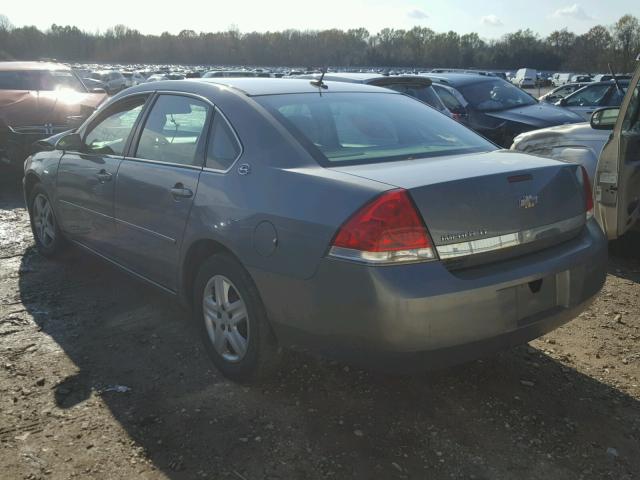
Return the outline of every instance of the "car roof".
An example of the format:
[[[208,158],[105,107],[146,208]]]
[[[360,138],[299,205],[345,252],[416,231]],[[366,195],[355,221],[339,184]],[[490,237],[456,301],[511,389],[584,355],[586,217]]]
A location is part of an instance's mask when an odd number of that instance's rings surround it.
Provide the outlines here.
[[[13,61],[11,62],[0,62],[0,71],[30,70],[34,71],[37,70],[71,70],[71,68],[62,64],[51,62],[27,61]]]
[[[327,73],[324,78],[328,80],[341,81],[348,81],[356,83],[363,83],[382,78],[386,78],[390,77],[378,73],[342,72],[338,72],[336,73]],[[319,73],[312,74],[300,75],[296,78],[303,79],[311,79],[318,78],[322,75]]]
[[[427,83],[431,83],[428,76],[409,75],[386,75],[375,73],[362,73],[340,72],[338,73],[329,73],[325,74],[324,79],[327,81],[348,82],[357,83],[369,83],[378,82],[387,84],[400,83],[405,83],[409,81],[415,81]],[[314,74],[298,75],[294,78],[301,79],[319,79],[321,75],[319,72]]]
[[[386,88],[357,83],[335,82],[324,82],[328,89],[322,89],[312,85],[309,80],[301,79],[285,79],[261,77],[237,78],[222,78],[194,78],[177,81],[173,80],[165,80],[143,83],[139,85],[127,88],[113,97],[111,102],[131,95],[161,91],[180,93],[190,93],[205,97],[214,93],[219,94],[225,91],[231,91],[244,96],[254,96],[307,93],[374,93],[399,94]]]
[[[482,75],[467,73],[439,73],[435,75],[428,75],[428,77],[435,81],[440,81],[456,88],[467,85],[485,82],[506,81],[499,77]]]
[[[249,96],[302,93],[335,92],[378,92],[390,93],[388,89],[358,83],[338,82],[329,81],[323,82],[326,86],[326,90],[313,85],[308,79],[291,79],[258,77],[236,78],[223,77],[219,78],[206,78],[185,80],[185,82],[205,83],[221,85],[237,90]]]

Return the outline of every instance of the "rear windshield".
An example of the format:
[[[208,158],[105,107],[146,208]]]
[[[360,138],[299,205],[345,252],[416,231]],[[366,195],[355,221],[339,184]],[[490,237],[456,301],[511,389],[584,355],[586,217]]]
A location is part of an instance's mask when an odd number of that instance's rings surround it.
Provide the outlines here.
[[[24,70],[20,71],[0,71],[0,90],[30,90],[51,91],[65,89],[69,89],[81,92],[85,92],[86,88],[74,74],[68,70]]]
[[[269,95],[254,98],[266,108],[324,164],[353,164],[400,160],[489,151],[497,149],[494,145],[460,124],[407,96],[390,93],[307,93],[303,94]]]
[[[492,81],[485,81],[462,86],[458,90],[474,108],[481,111],[497,111],[537,104],[536,100],[524,91],[513,85],[500,79],[496,79]]]

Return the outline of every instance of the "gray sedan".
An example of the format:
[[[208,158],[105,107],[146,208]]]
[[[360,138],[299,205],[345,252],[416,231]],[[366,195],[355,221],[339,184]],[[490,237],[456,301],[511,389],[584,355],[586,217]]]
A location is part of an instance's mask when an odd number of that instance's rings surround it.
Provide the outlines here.
[[[540,336],[579,315],[604,283],[607,258],[605,237],[592,217],[593,197],[582,167],[499,149],[465,127],[404,94],[362,84],[275,79],[208,79],[143,84],[116,95],[76,131],[50,138],[48,149],[25,160],[24,188],[37,248],[45,256],[55,255],[68,243],[78,245],[178,298],[191,309],[207,351],[216,366],[228,377],[245,381],[265,375],[277,365],[282,347],[295,347],[384,368],[426,368],[465,360]]]

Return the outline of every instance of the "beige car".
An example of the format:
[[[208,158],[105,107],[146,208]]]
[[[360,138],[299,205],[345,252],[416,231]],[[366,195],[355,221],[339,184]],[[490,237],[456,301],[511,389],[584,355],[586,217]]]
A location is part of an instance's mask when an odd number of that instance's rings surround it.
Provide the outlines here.
[[[609,239],[618,238],[630,230],[640,228],[640,65],[630,83],[626,95],[620,107],[603,108],[595,112],[591,119],[591,128],[603,130],[613,130],[599,157],[594,183],[595,187],[596,206],[595,213],[598,220]]]

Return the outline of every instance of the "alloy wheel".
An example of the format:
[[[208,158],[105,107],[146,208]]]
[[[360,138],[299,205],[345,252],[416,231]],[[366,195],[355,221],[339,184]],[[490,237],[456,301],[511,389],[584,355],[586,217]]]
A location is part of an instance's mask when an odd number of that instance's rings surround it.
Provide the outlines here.
[[[241,361],[246,354],[249,340],[249,321],[247,307],[237,288],[228,278],[222,275],[215,275],[206,283],[202,302],[204,319],[209,338],[216,352],[227,361],[234,363]]]
[[[34,200],[32,210],[34,226],[35,232],[40,243],[47,248],[51,246],[55,241],[56,236],[55,219],[51,205],[47,197],[42,194],[38,194]]]

